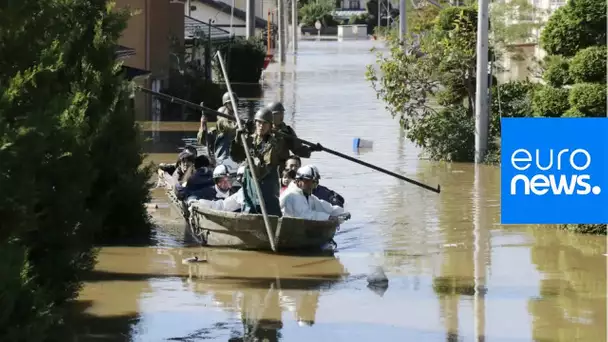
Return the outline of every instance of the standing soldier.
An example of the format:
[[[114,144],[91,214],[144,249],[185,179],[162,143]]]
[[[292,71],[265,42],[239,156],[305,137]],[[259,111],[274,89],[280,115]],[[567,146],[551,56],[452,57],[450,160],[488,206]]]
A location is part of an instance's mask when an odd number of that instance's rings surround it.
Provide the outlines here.
[[[272,131],[273,114],[268,108],[263,108],[258,110],[254,117],[255,125],[255,133],[249,134],[245,131],[238,130],[232,143],[230,149],[230,155],[233,160],[238,163],[244,161],[246,157],[241,135],[247,136],[247,143],[250,149],[250,153],[254,163],[254,171],[247,166],[244,173],[242,186],[244,197],[244,207],[243,212],[257,214],[261,213],[260,205],[253,181],[253,174],[257,177],[263,199],[268,215],[282,216],[279,201],[280,186],[279,179],[278,168],[281,163],[279,156],[278,142]]]
[[[302,158],[310,158],[312,151],[322,151],[317,145],[310,146],[304,145],[291,137],[298,138],[294,130],[284,122],[284,115],[285,109],[281,102],[272,102],[265,107],[273,113],[273,123],[275,132],[279,133],[276,138],[282,139],[280,156],[281,160],[281,168],[290,155],[290,151],[294,154]]]
[[[204,113],[201,118],[201,125],[197,137],[197,142],[202,145],[206,145],[209,150],[213,153],[217,165],[221,165],[223,161],[229,157],[229,153],[230,145],[236,133],[237,126],[236,122],[222,117],[217,118],[216,129],[212,132],[207,132],[206,128],[207,120],[206,116]],[[226,92],[222,97],[223,106],[218,109],[218,112],[234,116],[235,114],[230,98],[230,93]],[[238,99],[237,94],[233,93],[235,100],[238,106]]]

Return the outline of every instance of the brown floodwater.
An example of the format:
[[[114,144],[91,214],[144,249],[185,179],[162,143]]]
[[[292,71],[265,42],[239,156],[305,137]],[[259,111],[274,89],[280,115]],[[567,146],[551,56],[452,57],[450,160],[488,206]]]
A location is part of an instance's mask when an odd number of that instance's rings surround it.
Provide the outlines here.
[[[204,248],[191,242],[179,214],[166,205],[150,212],[157,224],[154,243],[147,247],[111,247],[101,249],[95,272],[88,278],[79,298],[78,341],[505,341],[606,341],[606,241],[605,237],[573,235],[548,227],[499,225],[499,169],[495,167],[430,162],[419,158],[420,150],[406,140],[397,122],[387,113],[364,78],[365,65],[375,60],[369,50],[374,42],[331,42],[301,41],[295,66],[291,55],[282,73],[272,64],[264,78],[264,102],[280,99],[287,108],[286,122],[294,127],[302,138],[323,143],[327,147],[350,154],[353,137],[374,141],[373,150],[358,153],[361,159],[432,185],[441,184],[443,192],[439,195],[321,152],[304,162],[316,164],[322,172],[322,183],[342,194],[353,218],[342,226],[335,239],[339,247],[334,256],[288,256]],[[182,138],[195,136],[198,123],[146,122],[149,159],[156,162],[173,162]],[[383,268],[390,282],[387,288],[370,288],[365,277],[376,265]],[[168,203],[162,190],[154,190],[154,202]],[[182,259],[197,255],[204,263],[182,264]]]

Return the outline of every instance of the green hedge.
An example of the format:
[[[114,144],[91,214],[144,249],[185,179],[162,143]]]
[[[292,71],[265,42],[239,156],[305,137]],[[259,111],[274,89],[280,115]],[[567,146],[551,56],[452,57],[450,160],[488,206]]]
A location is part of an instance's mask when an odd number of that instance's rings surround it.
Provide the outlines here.
[[[565,224],[560,226],[560,228],[564,229],[572,232],[584,234],[588,234],[607,235],[607,230],[608,224]]]
[[[596,117],[606,116],[606,87],[604,84],[584,83],[580,83],[574,85],[570,91],[570,94],[568,99],[570,106],[579,110],[587,116]]]
[[[248,39],[237,37],[232,41],[218,45],[217,48],[221,52],[225,59],[225,63],[227,70],[228,76],[231,82],[248,83],[258,83],[261,79],[266,51],[263,40],[259,37]],[[219,78],[223,80],[221,69],[218,62],[214,62],[214,69]]]
[[[570,73],[573,80],[578,83],[588,82],[593,83],[599,83],[606,84],[606,68],[607,66],[606,61],[607,57],[606,46],[594,46],[578,51],[572,59],[570,63]]]
[[[570,73],[570,65],[569,61],[565,57],[559,56],[548,56],[545,61],[544,71],[543,75],[543,79],[551,86],[556,87],[560,87],[564,85],[568,85],[572,83],[572,79]]]
[[[568,89],[558,88],[547,86],[543,86],[536,90],[532,102],[534,114],[535,116],[546,117],[560,117],[569,109],[568,96],[569,92]]]

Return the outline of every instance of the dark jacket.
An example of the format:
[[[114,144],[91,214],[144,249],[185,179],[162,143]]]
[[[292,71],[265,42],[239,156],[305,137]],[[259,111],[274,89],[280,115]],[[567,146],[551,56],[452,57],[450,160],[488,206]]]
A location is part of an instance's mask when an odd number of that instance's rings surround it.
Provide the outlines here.
[[[212,175],[212,171],[208,168],[204,167],[199,169],[187,180],[185,188],[180,186],[176,188],[176,194],[179,199],[184,200],[191,196],[196,196],[196,192],[206,188],[214,185]]]
[[[222,200],[225,198],[223,197],[219,197],[218,194],[219,193],[216,188],[215,185],[212,185],[192,192],[190,196],[194,196],[198,199],[211,200],[209,201]],[[229,195],[232,195],[232,192],[230,192]]]
[[[343,197],[334,191],[328,188],[321,185],[318,185],[313,191],[313,195],[320,199],[328,202],[333,205],[336,205],[343,208],[345,202]]]

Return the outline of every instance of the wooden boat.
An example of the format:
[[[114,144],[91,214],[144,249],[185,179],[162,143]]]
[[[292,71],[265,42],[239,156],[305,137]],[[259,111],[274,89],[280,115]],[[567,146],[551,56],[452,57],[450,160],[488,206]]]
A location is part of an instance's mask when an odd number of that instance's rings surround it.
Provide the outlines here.
[[[262,215],[222,211],[212,209],[196,203],[189,208],[184,202],[178,199],[173,190],[168,190],[167,195],[172,205],[182,213],[191,231],[192,235],[204,245],[218,247],[227,247],[239,249],[260,250],[271,250],[270,244]],[[277,249],[284,250],[309,250],[320,249],[332,242],[339,224],[333,221],[318,221],[289,217],[268,216],[269,220],[275,236]]]

